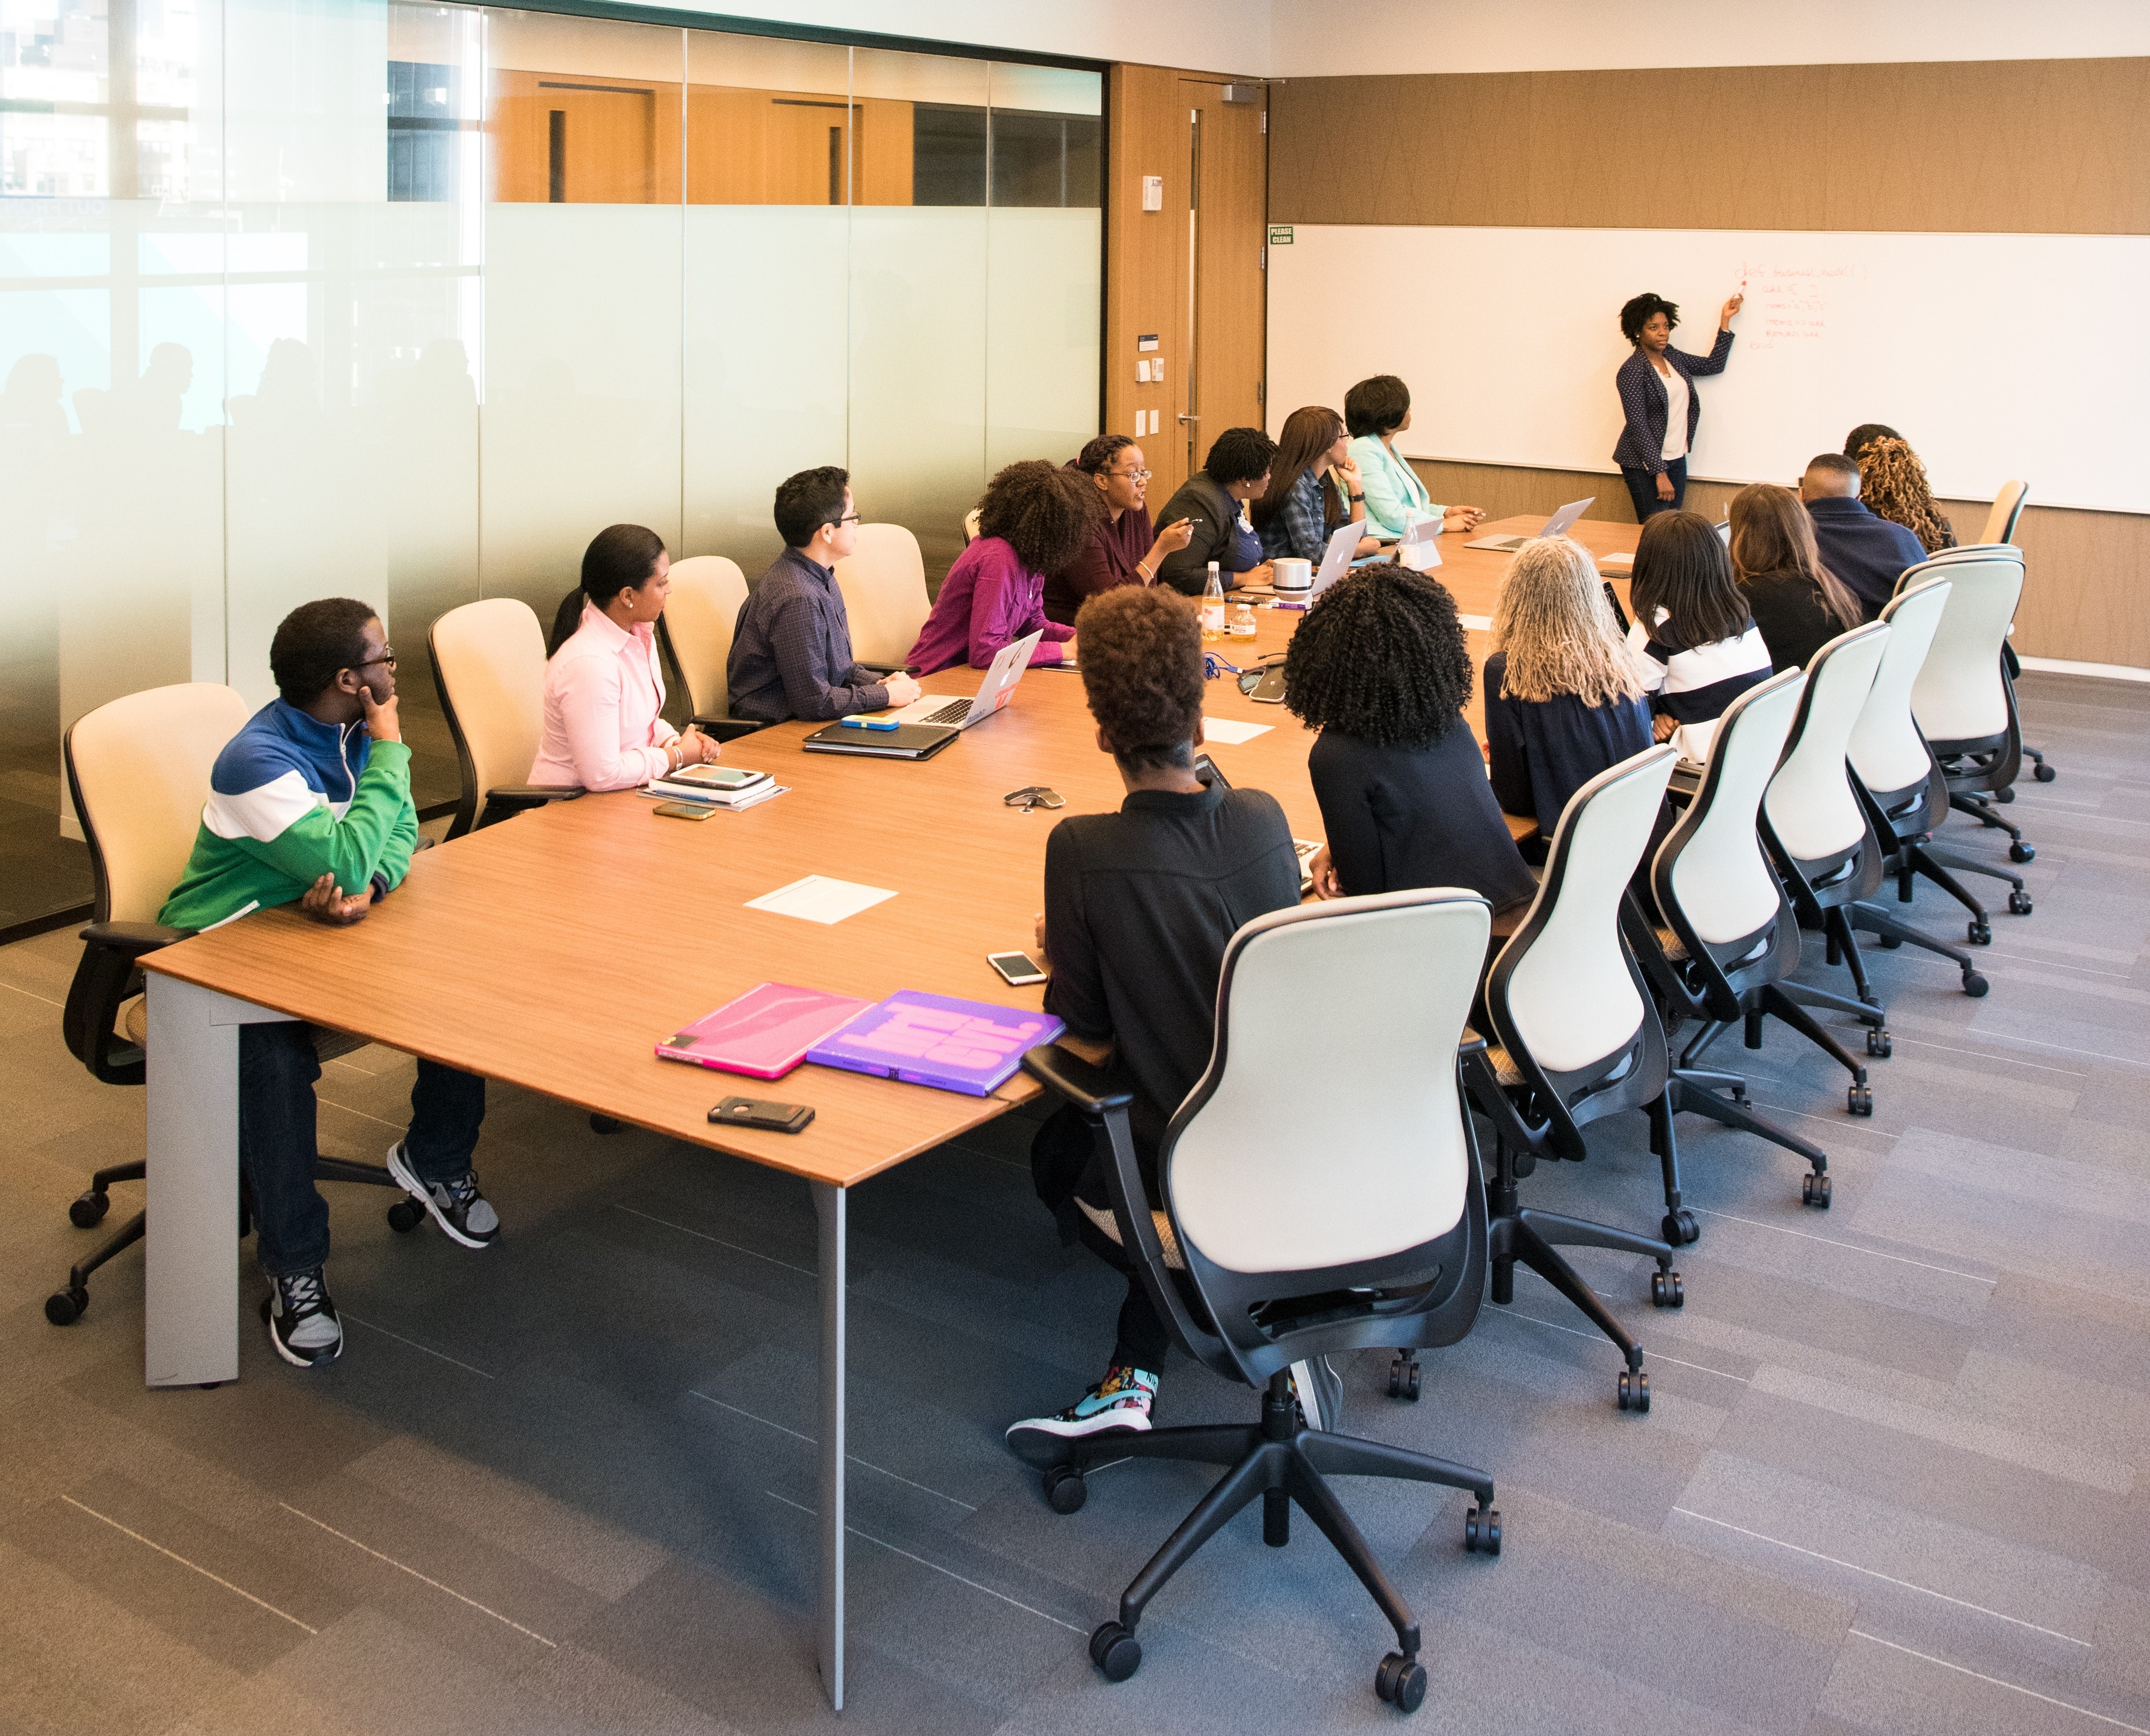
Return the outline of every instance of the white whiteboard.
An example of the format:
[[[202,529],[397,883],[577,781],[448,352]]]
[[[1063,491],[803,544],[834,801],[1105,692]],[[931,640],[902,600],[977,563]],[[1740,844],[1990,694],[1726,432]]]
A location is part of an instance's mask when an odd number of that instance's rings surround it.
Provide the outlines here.
[[[1414,425],[1396,443],[1409,457],[1607,472],[1622,419],[1612,376],[1630,351],[1617,325],[1621,303],[1648,290],[1680,304],[1675,346],[1706,355],[1723,300],[1744,281],[1748,297],[1726,372],[1697,382],[1703,411],[1689,471],[1712,480],[1791,482],[1814,453],[1838,450],[1852,426],[1873,420],[1900,428],[1924,459],[1937,494],[1989,498],[2008,477],[2026,478],[2034,503],[2150,513],[2150,237],[1296,225],[1293,242],[1269,248],[1268,400],[1272,432],[1298,405],[1341,406],[1348,386],[1374,373],[1399,374],[1412,390]]]

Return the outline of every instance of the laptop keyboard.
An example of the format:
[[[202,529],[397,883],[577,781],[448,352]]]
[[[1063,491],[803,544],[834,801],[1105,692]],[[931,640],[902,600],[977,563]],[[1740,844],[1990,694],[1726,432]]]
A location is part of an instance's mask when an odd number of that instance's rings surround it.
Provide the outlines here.
[[[953,701],[922,717],[911,720],[915,723],[929,725],[951,725],[961,723],[968,715],[973,702],[966,698]]]

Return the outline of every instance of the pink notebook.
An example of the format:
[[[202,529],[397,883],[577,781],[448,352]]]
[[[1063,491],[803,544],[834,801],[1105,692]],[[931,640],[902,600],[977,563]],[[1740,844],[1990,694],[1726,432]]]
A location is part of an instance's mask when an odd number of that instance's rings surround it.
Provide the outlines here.
[[[765,1079],[780,1078],[800,1064],[809,1049],[875,1004],[871,1001],[766,982],[657,1043],[658,1057]]]

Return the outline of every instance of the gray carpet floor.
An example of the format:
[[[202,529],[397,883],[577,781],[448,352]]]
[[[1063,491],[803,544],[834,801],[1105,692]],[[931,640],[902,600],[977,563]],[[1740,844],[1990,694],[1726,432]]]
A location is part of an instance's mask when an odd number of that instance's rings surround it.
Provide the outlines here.
[[[1850,1119],[1835,1067],[1781,1030],[1745,1062],[1755,1098],[1830,1152],[1835,1209],[1802,1209],[1798,1160],[1744,1136],[1682,1123],[1700,1244],[1683,1252],[1685,1310],[1653,1314],[1642,1262],[1584,1254],[1577,1262],[1644,1340],[1656,1400],[1646,1419],[1614,1408],[1615,1353],[1529,1274],[1461,1346],[1428,1356],[1421,1404],[1388,1400],[1384,1356],[1345,1370],[1350,1428],[1486,1466],[1499,1481],[1507,1548],[1496,1562],[1462,1552],[1462,1496],[1352,1481],[1343,1496],[1422,1615],[1432,1689],[1412,1728],[1427,1731],[2150,1733],[2150,688],[2036,675],[2023,684],[2030,731],[2061,771],[2009,808],[2035,843],[2032,916],[1994,916],[1986,999],[1966,998],[1951,966],[1910,951],[1872,953],[1896,1047],[1874,1070],[1875,1116]],[[83,1321],[53,1330],[40,1306],[86,1237],[64,1215],[91,1167],[139,1153],[142,1094],[96,1086],[63,1052],[57,1023],[76,945],[58,934],[0,951],[0,1732],[761,1732],[832,1727],[812,1663],[815,1238],[804,1185],[637,1133],[603,1140],[560,1106],[497,1088],[479,1160],[508,1233],[482,1256],[386,1229],[383,1193],[334,1188],[334,1286],[351,1325],[345,1359],[318,1373],[282,1366],[249,1318],[240,1382],[213,1393],[143,1389],[139,1256],[100,1273]],[[1140,1674],[1112,1687],[1088,1663],[1083,1638],[1206,1485],[1199,1471],[1128,1464],[1098,1473],[1080,1515],[1057,1517],[999,1441],[1008,1420],[1067,1402],[1100,1371],[1118,1287],[1086,1254],[1061,1249],[1029,1188],[1027,1122],[1012,1117],[862,1188],[854,1199],[851,1730],[1053,1733],[1388,1728],[1370,1688],[1386,1626],[1310,1524],[1273,1552],[1247,1512],[1151,1606]],[[1646,1227],[1659,1216],[1658,1172],[1638,1118],[1594,1130],[1589,1161],[1539,1170],[1528,1203]],[[332,1065],[322,1086],[324,1149],[376,1161],[405,1118],[409,1064],[373,1049]],[[1161,1421],[1250,1416],[1249,1395],[1176,1360],[1164,1376]],[[1952,822],[1951,838],[1997,862],[2000,836]],[[1916,918],[1954,936],[1961,923],[1929,889]]]

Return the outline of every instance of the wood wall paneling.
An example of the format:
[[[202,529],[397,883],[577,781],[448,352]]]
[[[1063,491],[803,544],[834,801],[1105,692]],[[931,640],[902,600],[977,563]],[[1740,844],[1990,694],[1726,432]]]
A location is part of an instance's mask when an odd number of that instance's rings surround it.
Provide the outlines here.
[[[503,202],[546,202],[551,198],[553,114],[563,116],[564,171],[562,203],[674,203],[680,198],[679,85],[524,71],[502,71],[495,75],[492,110],[486,124],[493,143],[493,199]]]
[[[2150,232],[2150,58],[1360,77],[1290,80],[1272,87],[1272,221],[1527,226],[2135,234]]]
[[[1153,476],[1149,499],[1158,507],[1185,477],[1177,421],[1178,388],[1170,382],[1184,351],[1184,315],[1175,320],[1179,263],[1186,246],[1189,167],[1178,73],[1168,68],[1118,63],[1107,78],[1108,153],[1105,347],[1105,429],[1133,433],[1137,411],[1158,413],[1160,433],[1139,436]],[[1169,376],[1164,383],[1137,384],[1138,335],[1158,333]],[[1142,209],[1142,180],[1149,174],[1163,180],[1163,209],[1150,213]]]
[[[1194,416],[1182,451],[1189,468],[1200,466],[1210,443],[1227,427],[1264,426],[1266,290],[1263,260],[1267,200],[1267,142],[1261,103],[1225,103],[1223,83],[1184,77],[1179,83],[1179,101],[1190,117],[1199,114],[1200,182],[1195,252],[1198,352],[1191,376],[1176,364],[1185,404]],[[1183,307],[1189,294],[1182,275]]]

